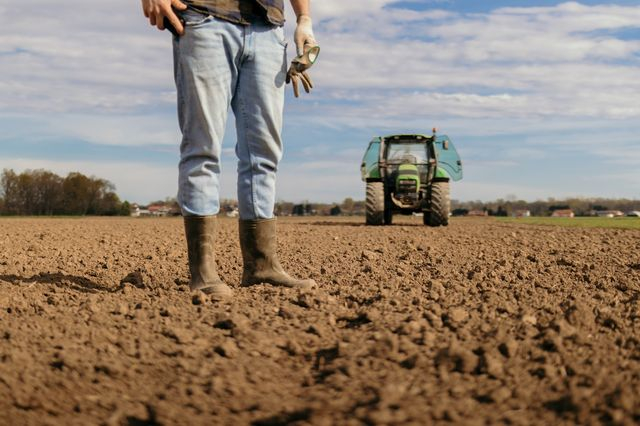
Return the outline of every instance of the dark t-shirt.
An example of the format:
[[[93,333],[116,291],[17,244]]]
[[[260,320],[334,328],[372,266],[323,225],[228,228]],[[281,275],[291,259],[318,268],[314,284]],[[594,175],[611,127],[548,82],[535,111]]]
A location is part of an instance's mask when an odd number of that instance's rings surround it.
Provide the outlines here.
[[[265,21],[274,25],[281,26],[284,24],[284,7],[283,0],[181,0],[186,4],[193,8],[231,22],[242,24],[248,24],[260,21]]]

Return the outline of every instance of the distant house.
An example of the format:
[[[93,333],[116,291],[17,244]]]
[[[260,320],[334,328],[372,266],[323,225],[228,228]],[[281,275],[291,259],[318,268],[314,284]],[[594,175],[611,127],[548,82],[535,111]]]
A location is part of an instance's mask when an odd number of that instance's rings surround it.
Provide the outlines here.
[[[139,205],[135,203],[131,205],[130,210],[130,216],[135,217],[139,217],[141,214],[141,210]]]
[[[166,205],[156,204],[155,205],[151,205],[147,208],[152,216],[161,217],[163,217],[168,216],[171,209],[172,208]]]
[[[528,210],[514,210],[512,216],[518,218],[531,217],[531,212]]]
[[[603,210],[595,212],[598,217],[614,218],[615,217],[623,217],[624,215],[625,214],[621,211],[615,210]]]
[[[481,210],[472,210],[467,213],[467,216],[476,217],[485,217],[489,215],[488,212],[489,211]]]
[[[564,209],[560,210],[554,210],[551,216],[551,217],[568,218],[566,217],[571,218],[575,217],[575,215],[573,211],[569,209]]]
[[[148,206],[148,207],[141,206],[137,204],[132,204],[130,214],[133,217],[150,217],[148,216],[156,217],[177,216],[181,213],[179,208],[177,205],[166,203],[168,204],[160,204],[156,203]]]

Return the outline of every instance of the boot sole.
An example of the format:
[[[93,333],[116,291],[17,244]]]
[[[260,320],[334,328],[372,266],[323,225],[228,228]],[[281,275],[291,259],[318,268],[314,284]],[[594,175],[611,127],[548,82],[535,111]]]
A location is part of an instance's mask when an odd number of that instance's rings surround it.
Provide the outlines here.
[[[240,287],[249,287],[257,285],[270,285],[276,287],[280,287],[292,289],[309,290],[317,288],[317,283],[314,281],[311,283],[300,285],[288,285],[283,283],[266,280],[260,280],[262,281],[248,282],[243,282]]]
[[[218,300],[230,299],[233,295],[233,290],[224,284],[223,286],[213,286],[196,288],[192,288],[191,291],[200,291],[205,294],[211,299]]]

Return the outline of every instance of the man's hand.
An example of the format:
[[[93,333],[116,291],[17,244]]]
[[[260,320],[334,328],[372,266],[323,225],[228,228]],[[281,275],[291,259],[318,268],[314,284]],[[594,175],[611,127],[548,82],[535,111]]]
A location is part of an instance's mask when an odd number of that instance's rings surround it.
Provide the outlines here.
[[[315,62],[319,53],[319,48],[313,34],[311,18],[305,14],[298,15],[297,25],[294,36],[294,40],[296,45],[297,56],[292,62],[287,74],[286,83],[292,83],[295,98],[299,97],[298,80],[302,83],[305,92],[309,93],[313,85],[312,81],[306,70],[310,68]]]
[[[297,22],[297,26],[294,35],[294,40],[296,45],[297,55],[302,56],[309,48],[314,47],[318,45],[314,37],[312,27],[312,21],[309,15],[301,14],[303,15],[298,16]]]
[[[145,17],[149,18],[150,25],[156,26],[159,30],[165,30],[165,17],[179,35],[184,34],[184,28],[181,21],[175,13],[173,9],[180,11],[186,10],[188,7],[179,0],[142,0],[142,6]]]

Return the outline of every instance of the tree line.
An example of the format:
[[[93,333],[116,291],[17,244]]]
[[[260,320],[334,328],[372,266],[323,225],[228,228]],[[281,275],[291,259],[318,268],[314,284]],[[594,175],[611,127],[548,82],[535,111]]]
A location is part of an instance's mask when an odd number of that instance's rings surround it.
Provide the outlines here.
[[[115,192],[115,186],[107,180],[95,177],[89,177],[77,172],[69,173],[66,178],[42,169],[25,171],[19,174],[10,169],[4,169],[0,177],[0,215],[130,215],[130,204],[126,201],[122,202]],[[486,211],[489,215],[502,216],[511,216],[518,210],[528,210],[534,216],[550,216],[555,209],[570,209],[578,216],[589,216],[593,211],[616,210],[627,212],[640,209],[640,200],[597,198],[572,198],[559,200],[552,198],[545,200],[531,201],[519,200],[514,195],[506,198],[493,201],[464,201],[452,200],[452,212],[457,215],[464,215],[471,211]],[[275,214],[280,215],[363,215],[365,210],[365,201],[347,198],[338,203],[314,203],[306,201],[302,203],[293,203],[285,201],[278,201],[275,206]],[[236,200],[223,200],[222,211],[230,211],[238,205]]]
[[[611,210],[617,210],[624,213],[636,210],[640,210],[640,200],[599,198],[574,198],[560,199],[550,198],[546,200],[529,201],[519,200],[513,196],[508,199],[500,199],[488,202],[482,201],[462,201],[452,200],[452,207],[454,215],[464,215],[470,211],[485,211],[492,216],[511,216],[518,210],[528,210],[532,216],[549,216],[556,210],[572,210],[576,216],[590,216],[593,212]]]
[[[357,201],[352,198],[346,198],[340,203],[317,203],[306,201],[299,203],[295,203],[284,201],[276,201],[274,211],[277,216],[328,216],[351,215],[364,215],[365,211],[365,201]]]
[[[552,198],[534,201],[518,200],[514,195],[506,198],[493,201],[466,201],[452,200],[452,211],[454,215],[463,216],[472,211],[482,211],[491,216],[512,216],[517,211],[528,210],[532,216],[549,216],[556,210],[570,209],[578,216],[588,216],[597,211],[612,210],[618,210],[624,213],[632,211],[640,211],[640,200],[600,198],[576,198],[558,199]],[[276,215],[365,215],[365,202],[361,200],[355,200],[351,198],[346,198],[342,202],[334,203],[312,203],[308,201],[298,204],[279,200],[276,204]]]
[[[130,214],[130,204],[126,201],[122,202],[115,192],[115,186],[107,180],[95,177],[89,177],[77,172],[69,173],[66,177],[62,177],[52,172],[41,169],[35,170],[27,170],[19,174],[10,169],[4,169],[0,178],[0,215],[106,215],[110,216]]]

